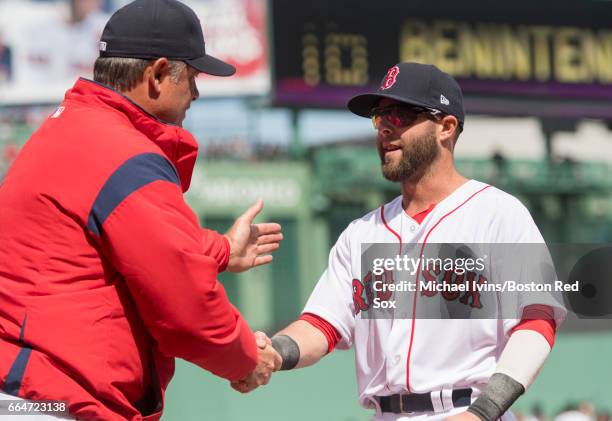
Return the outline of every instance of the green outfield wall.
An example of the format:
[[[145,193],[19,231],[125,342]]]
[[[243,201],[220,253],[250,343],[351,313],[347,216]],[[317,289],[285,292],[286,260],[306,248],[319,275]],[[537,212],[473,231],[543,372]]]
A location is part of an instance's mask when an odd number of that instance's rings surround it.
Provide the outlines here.
[[[259,198],[264,199],[264,209],[255,222],[273,221],[282,224],[284,236],[281,247],[274,255],[274,263],[242,274],[222,273],[220,278],[230,298],[241,310],[254,328],[278,327],[295,319],[326,264],[329,247],[328,231],[324,219],[317,215],[313,207],[314,185],[310,168],[306,163],[280,163],[256,164],[226,162],[222,163],[199,165],[196,169],[187,199],[200,216],[202,225],[222,232],[226,231],[237,217]]]

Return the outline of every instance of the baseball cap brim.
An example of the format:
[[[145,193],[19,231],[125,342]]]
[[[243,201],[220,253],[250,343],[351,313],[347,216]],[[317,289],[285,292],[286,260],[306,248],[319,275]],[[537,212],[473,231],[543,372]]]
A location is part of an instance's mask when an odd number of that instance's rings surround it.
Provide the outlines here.
[[[408,104],[428,108],[431,106],[421,102],[412,100],[396,95],[391,94],[369,93],[367,94],[360,94],[350,99],[347,104],[348,109],[356,115],[369,118],[371,115],[371,111],[378,103],[381,99],[386,98],[396,100]]]
[[[185,62],[201,72],[215,76],[232,76],[236,71],[235,67],[221,60],[209,55],[204,55],[204,56],[194,59],[185,60]]]

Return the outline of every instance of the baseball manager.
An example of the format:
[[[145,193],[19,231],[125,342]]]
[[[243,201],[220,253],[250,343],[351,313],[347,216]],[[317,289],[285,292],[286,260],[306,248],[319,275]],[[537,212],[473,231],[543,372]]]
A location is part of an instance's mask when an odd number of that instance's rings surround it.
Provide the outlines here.
[[[231,381],[245,379],[262,385],[281,363],[270,345],[259,348],[247,323],[229,301],[216,276],[223,270],[239,272],[271,261],[282,237],[279,224],[251,224],[263,205],[259,202],[248,210],[225,235],[199,227],[198,217],[185,202],[182,194],[188,189],[198,150],[196,139],[181,126],[190,103],[199,97],[194,78],[201,72],[219,76],[232,76],[234,67],[206,54],[201,25],[193,10],[176,0],[137,0],[117,11],[106,25],[100,43],[100,56],[95,64],[94,80],[78,79],[60,106],[28,140],[0,186],[0,399],[55,400],[68,402],[69,416],[84,420],[159,420],[163,410],[163,394],[174,372],[174,357],[180,357]]]

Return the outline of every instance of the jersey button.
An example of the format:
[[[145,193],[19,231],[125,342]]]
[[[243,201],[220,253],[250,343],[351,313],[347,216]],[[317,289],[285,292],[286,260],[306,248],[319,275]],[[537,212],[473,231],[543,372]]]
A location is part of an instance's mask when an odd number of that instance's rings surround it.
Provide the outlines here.
[[[412,225],[410,227],[410,231],[413,232],[414,232],[416,228],[414,227],[416,226]]]
[[[395,365],[399,364],[400,360],[401,360],[401,356],[400,355],[396,355],[394,358],[394,363]]]

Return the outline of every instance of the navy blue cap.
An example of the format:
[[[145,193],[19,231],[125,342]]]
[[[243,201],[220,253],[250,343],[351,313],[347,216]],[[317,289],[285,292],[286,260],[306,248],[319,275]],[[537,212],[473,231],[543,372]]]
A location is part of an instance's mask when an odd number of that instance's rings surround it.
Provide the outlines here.
[[[455,116],[460,123],[464,122],[465,116],[462,91],[455,79],[435,66],[417,63],[406,62],[397,64],[388,70],[376,92],[361,94],[351,98],[347,104],[348,109],[359,116],[370,117],[372,108],[376,107],[381,98],[388,98],[412,105],[438,110],[442,113]]]
[[[235,67],[205,53],[205,44],[201,23],[193,10],[181,2],[174,0],[135,0],[115,12],[106,24],[100,40],[100,57],[121,57],[147,59],[156,59],[162,57],[174,60],[184,61],[201,72],[218,76],[232,76],[235,72]]]

